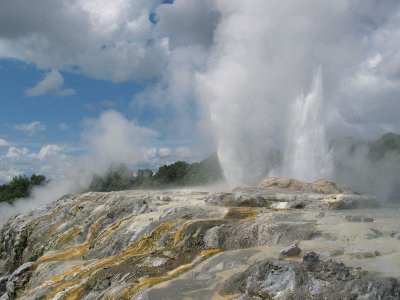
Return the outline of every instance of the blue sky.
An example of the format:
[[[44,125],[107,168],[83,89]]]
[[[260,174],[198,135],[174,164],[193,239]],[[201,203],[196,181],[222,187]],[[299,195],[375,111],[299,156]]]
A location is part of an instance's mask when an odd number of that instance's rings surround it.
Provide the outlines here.
[[[49,145],[55,145],[62,148],[57,155],[62,154],[74,158],[86,152],[86,145],[81,136],[86,120],[98,118],[103,112],[111,110],[116,111],[123,117],[150,128],[152,127],[160,133],[152,140],[151,149],[156,152],[160,149],[167,149],[184,146],[192,142],[188,136],[187,141],[175,139],[168,137],[169,132],[164,130],[165,124],[169,122],[169,115],[168,108],[159,108],[135,103],[135,95],[142,93],[148,88],[153,86],[157,81],[153,79],[148,80],[115,82],[103,79],[95,79],[78,73],[57,71],[63,79],[63,83],[55,88],[36,95],[30,95],[29,91],[51,74],[53,70],[40,70],[35,65],[13,59],[1,59],[0,64],[0,89],[2,93],[2,108],[0,112],[0,138],[8,143],[0,148],[0,153],[6,156],[10,148],[14,147],[20,149],[27,148],[30,153],[39,153],[42,147]],[[3,157],[1,166],[4,172],[3,181],[17,174],[39,172],[37,164],[27,161],[8,161]],[[139,162],[137,166],[155,168],[160,164],[173,161],[170,155],[165,155],[162,160],[157,160],[155,164],[147,162]],[[193,157],[188,154],[182,158],[190,160],[201,157]],[[59,95],[62,90],[67,90],[66,95]],[[171,110],[171,119],[175,118]],[[8,175],[7,170],[11,170]]]
[[[397,0],[379,1],[374,0],[306,1],[293,1],[187,0],[119,0],[106,2],[101,0],[37,0],[34,7],[26,0],[11,1],[0,0],[0,182],[19,174],[38,172],[54,177],[93,158],[92,168],[118,161],[126,162],[134,171],[138,166],[156,169],[159,165],[181,159],[195,161],[217,152],[226,174],[231,173],[236,183],[243,182],[248,173],[263,174],[271,167],[271,157],[277,150],[284,153],[292,120],[292,107],[299,95],[309,93],[315,70],[322,69],[324,126],[331,138],[350,136],[364,140],[373,139],[388,131],[399,132],[400,61],[398,51],[400,47],[400,5]]]
[[[78,155],[84,151],[84,145],[81,139],[81,133],[84,120],[90,118],[97,118],[101,112],[111,109],[118,111],[125,116],[136,120],[141,123],[149,123],[154,118],[154,114],[149,114],[145,110],[130,108],[130,104],[135,94],[143,90],[147,83],[124,82],[116,83],[105,80],[98,80],[79,74],[60,72],[64,80],[62,87],[67,87],[75,91],[69,95],[61,96],[52,91],[36,96],[27,96],[27,91],[48,75],[52,71],[41,70],[30,64],[16,60],[4,59],[0,61],[0,88],[2,92],[2,108],[0,112],[1,125],[0,130],[0,137],[8,142],[9,146],[26,147],[32,152],[37,152],[45,145],[58,145],[64,147],[63,152],[73,156]],[[4,152],[8,149],[4,147],[0,151]],[[35,122],[38,126],[32,126]]]
[[[33,97],[27,96],[26,91],[37,84],[41,79],[45,77],[48,71],[39,70],[33,65],[13,60],[1,60],[0,65],[0,77],[3,108],[0,112],[2,136],[14,144],[21,144],[28,138],[26,133],[14,129],[14,125],[39,121],[47,129],[37,133],[34,138],[29,138],[31,143],[38,143],[37,147],[44,143],[58,143],[62,142],[77,143],[82,120],[89,117],[95,117],[103,110],[108,108],[123,111],[127,111],[130,102],[135,94],[143,89],[143,84],[136,84],[132,82],[114,83],[109,81],[92,79],[81,75],[61,72],[64,79],[64,86],[74,89],[74,95],[60,96],[50,93]],[[140,119],[144,117],[132,110],[129,114]],[[60,127],[62,123],[66,125]]]
[[[0,181],[6,181],[18,174],[42,172],[51,177],[60,175],[55,169],[54,161],[79,161],[84,155],[93,155],[94,150],[88,139],[87,131],[95,131],[92,125],[108,112],[113,113],[123,122],[139,131],[152,130],[153,134],[144,141],[140,140],[146,146],[135,144],[143,153],[126,162],[134,170],[137,166],[156,168],[161,164],[171,162],[177,159],[196,160],[203,158],[213,151],[203,145],[204,151],[192,150],[196,145],[205,139],[196,134],[198,115],[196,105],[190,92],[182,91],[182,102],[177,106],[172,103],[169,88],[169,74],[163,70],[167,67],[168,41],[175,42],[174,36],[167,37],[158,26],[160,6],[172,6],[174,1],[118,1],[114,4],[105,4],[100,1],[79,1],[73,4],[40,1],[30,13],[22,2],[8,3],[2,0],[3,13],[0,13],[0,53],[0,84],[2,108],[0,114]],[[119,153],[110,153],[107,163],[119,160]],[[43,17],[39,9],[53,11],[60,11]],[[190,10],[198,8],[206,9],[202,5],[195,4]],[[190,120],[182,126],[181,117]],[[138,137],[134,133],[126,139]],[[73,10],[72,14],[68,13],[68,9]]]

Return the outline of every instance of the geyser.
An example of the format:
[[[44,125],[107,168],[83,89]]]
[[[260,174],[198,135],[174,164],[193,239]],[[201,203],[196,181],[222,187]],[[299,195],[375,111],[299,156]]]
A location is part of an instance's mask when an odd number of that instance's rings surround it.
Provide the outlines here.
[[[294,103],[291,115],[291,126],[289,127],[288,138],[285,154],[283,168],[283,175],[307,181],[312,181],[325,178],[331,178],[333,171],[333,161],[331,153],[329,150],[326,135],[323,106],[323,87],[321,66],[315,73],[311,89],[307,95],[301,94]]]

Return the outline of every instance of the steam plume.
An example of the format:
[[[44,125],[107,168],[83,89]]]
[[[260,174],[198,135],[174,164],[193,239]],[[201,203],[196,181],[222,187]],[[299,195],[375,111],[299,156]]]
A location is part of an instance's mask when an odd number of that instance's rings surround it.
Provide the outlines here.
[[[333,172],[333,163],[331,153],[328,148],[325,129],[323,109],[323,93],[321,68],[318,69],[314,77],[311,91],[306,95],[301,94],[297,99],[294,105],[291,117],[287,144],[283,169],[282,174],[295,178],[299,178],[310,182],[316,180],[324,178],[332,178]]]

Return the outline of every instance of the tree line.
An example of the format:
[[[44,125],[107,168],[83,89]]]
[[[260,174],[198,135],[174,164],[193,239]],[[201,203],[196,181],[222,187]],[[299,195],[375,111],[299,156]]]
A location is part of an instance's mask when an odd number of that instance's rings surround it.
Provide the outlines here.
[[[0,184],[0,202],[6,202],[11,203],[18,198],[22,198],[29,197],[34,186],[39,186],[45,184],[47,181],[45,175],[38,175],[34,174],[29,177],[22,175],[13,177],[11,181],[7,184]]]
[[[166,164],[160,167],[156,173],[149,169],[139,169],[136,175],[133,175],[124,164],[115,165],[110,167],[109,171],[104,176],[95,175],[89,187],[89,191],[113,191],[129,189],[164,188],[203,185],[214,183],[223,178],[221,166],[215,154],[200,162],[190,163],[183,161],[178,161],[171,164]]]
[[[106,175],[94,175],[87,191],[114,191],[130,189],[140,189],[161,188],[191,186],[204,185],[216,182],[222,179],[222,170],[216,154],[200,162],[190,163],[183,161],[178,161],[174,163],[161,166],[156,173],[149,169],[138,169],[136,176],[129,170],[125,164],[111,165]],[[46,184],[48,181],[44,175],[38,175],[34,174],[29,177],[25,175],[14,176],[9,183],[4,184],[0,184],[0,202],[5,202],[12,203],[15,199],[30,197],[33,187]]]

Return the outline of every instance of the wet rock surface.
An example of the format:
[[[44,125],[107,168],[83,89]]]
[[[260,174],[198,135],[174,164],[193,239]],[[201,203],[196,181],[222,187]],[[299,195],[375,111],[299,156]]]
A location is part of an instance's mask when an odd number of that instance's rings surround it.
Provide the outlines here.
[[[23,215],[11,218],[0,231],[0,299],[210,299],[214,297],[224,299],[323,299],[397,299],[400,273],[400,223],[396,209],[370,208],[357,209],[356,203],[377,203],[375,199],[346,191],[327,181],[307,184],[289,179],[273,178],[262,182],[258,187],[241,187],[229,193],[182,191],[130,191],[68,195],[50,204]]]

